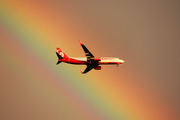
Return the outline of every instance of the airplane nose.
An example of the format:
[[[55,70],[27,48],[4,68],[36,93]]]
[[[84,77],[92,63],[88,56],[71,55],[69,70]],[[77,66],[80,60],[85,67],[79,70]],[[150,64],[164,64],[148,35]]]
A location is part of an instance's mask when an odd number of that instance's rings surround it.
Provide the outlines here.
[[[126,61],[122,60],[122,64],[123,63]]]

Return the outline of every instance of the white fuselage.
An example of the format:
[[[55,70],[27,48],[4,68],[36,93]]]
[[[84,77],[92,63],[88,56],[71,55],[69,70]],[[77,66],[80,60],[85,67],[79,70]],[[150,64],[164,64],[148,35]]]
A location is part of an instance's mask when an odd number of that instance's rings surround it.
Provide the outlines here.
[[[124,63],[124,60],[118,58],[110,57],[98,57],[100,60],[98,64],[120,64]],[[80,57],[76,58],[71,58],[79,61],[83,61],[83,62],[87,61],[87,58],[83,57]]]

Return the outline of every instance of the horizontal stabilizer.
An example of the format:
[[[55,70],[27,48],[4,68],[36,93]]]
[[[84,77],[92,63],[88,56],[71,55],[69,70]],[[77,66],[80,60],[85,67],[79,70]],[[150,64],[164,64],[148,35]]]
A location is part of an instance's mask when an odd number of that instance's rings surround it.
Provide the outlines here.
[[[57,58],[58,56],[58,61],[56,65],[60,64],[62,61],[59,61],[59,59],[63,59],[63,57],[56,52]]]
[[[60,64],[62,61],[58,61],[56,65]]]
[[[60,54],[56,52],[57,55],[59,59],[63,59],[64,58],[60,55],[58,55]]]

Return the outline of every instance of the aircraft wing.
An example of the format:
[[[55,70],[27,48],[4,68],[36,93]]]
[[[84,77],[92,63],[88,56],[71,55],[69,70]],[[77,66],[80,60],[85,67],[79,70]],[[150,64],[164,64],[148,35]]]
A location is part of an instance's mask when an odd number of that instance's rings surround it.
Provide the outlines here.
[[[87,65],[86,70],[85,68],[84,72],[81,71],[82,74],[84,74],[88,72],[94,68],[92,67]]]
[[[79,41],[84,51],[87,58],[87,61],[91,61],[89,60],[94,59],[94,57],[91,53],[79,39]]]

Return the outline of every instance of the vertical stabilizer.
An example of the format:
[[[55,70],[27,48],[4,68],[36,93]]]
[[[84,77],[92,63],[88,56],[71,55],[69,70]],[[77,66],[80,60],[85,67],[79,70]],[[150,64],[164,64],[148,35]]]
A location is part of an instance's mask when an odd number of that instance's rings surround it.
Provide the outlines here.
[[[57,53],[62,57],[64,58],[62,59],[70,58],[59,48],[57,48]]]

